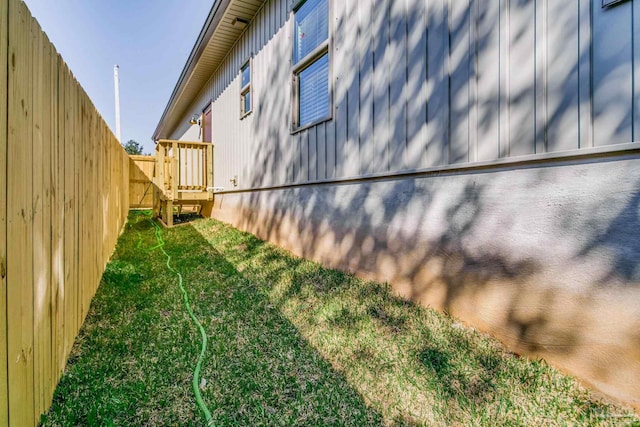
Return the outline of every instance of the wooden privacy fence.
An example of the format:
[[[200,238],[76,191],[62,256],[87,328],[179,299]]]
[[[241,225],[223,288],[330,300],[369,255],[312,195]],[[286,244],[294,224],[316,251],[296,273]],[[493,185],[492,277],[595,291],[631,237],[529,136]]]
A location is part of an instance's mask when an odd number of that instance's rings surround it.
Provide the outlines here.
[[[152,181],[155,165],[155,156],[130,155],[129,168],[129,206],[133,209],[140,209],[138,208],[151,209],[153,206],[153,194]]]
[[[126,218],[128,207],[128,190],[129,158],[22,1],[18,0],[1,0],[0,5],[0,109],[0,359],[0,425],[33,426],[48,408],[72,346]]]

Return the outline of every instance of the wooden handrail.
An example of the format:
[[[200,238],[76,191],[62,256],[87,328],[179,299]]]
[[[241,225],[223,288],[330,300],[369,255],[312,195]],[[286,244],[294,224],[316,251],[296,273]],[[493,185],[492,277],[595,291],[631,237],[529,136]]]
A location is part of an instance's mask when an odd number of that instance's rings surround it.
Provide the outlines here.
[[[189,191],[199,191],[206,192],[208,188],[213,187],[213,151],[214,147],[212,143],[169,140],[158,140],[156,148],[156,157],[157,171],[153,182],[169,199],[176,200],[180,199],[180,192]]]

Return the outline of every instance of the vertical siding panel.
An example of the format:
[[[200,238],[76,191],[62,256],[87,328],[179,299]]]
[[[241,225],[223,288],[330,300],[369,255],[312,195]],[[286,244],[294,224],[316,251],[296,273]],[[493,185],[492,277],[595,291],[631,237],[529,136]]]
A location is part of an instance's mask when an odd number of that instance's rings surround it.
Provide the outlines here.
[[[358,77],[358,67],[353,65],[357,59],[356,49],[358,28],[357,27],[357,16],[355,9],[357,3],[353,0],[333,1],[336,21],[334,44],[335,42],[334,74],[336,78],[335,102],[336,107],[334,120],[336,124],[335,151],[335,177],[346,176],[346,165],[357,159],[357,154],[353,155],[355,142],[348,139],[348,126],[350,122],[357,122],[357,117],[353,120],[354,105],[349,105],[349,90],[353,97],[353,88]]]
[[[267,77],[263,74],[271,68],[268,64],[271,64],[270,57],[271,52],[267,43],[269,39],[269,23],[271,12],[269,9],[269,1],[266,0],[262,8],[262,17],[260,21],[261,47],[261,53],[263,64],[263,72],[260,79],[260,85],[262,88],[262,100],[256,110],[261,122],[264,121],[264,125],[255,127],[255,137],[253,141],[252,149],[255,154],[256,161],[251,172],[251,179],[250,183],[254,186],[267,186],[271,181],[271,176],[273,172],[272,165],[268,162],[267,157],[268,153],[272,150],[271,141],[268,140],[268,126],[267,109],[265,105],[265,100],[269,98],[269,89],[265,84]],[[242,159],[249,164],[246,159]]]
[[[268,40],[269,32],[268,34],[269,28],[268,24],[269,20],[269,16],[268,3],[267,3],[261,8],[260,26],[261,34],[260,47],[261,51],[266,45]]]
[[[336,57],[340,54],[337,50],[335,39],[338,15],[335,11],[338,7],[335,2],[330,2],[334,9],[330,10],[329,20],[331,39],[330,53],[331,57],[330,66],[332,67],[330,73],[332,85],[331,89],[332,103],[333,109],[332,114],[333,119],[326,123],[325,130],[325,149],[326,151],[324,175],[325,179],[335,178],[335,149],[336,123],[341,111],[338,110],[338,103],[336,97],[336,93],[339,83],[336,71]],[[344,8],[344,1],[340,1],[340,7]]]
[[[318,156],[319,147],[317,139],[317,128],[320,126],[314,126],[308,130],[308,137],[309,141],[308,144],[309,166],[309,170],[308,179],[312,181],[317,179],[318,175],[318,171],[319,155]]]
[[[325,140],[326,148],[325,171],[325,179],[331,179],[335,178],[336,174],[336,129],[336,125],[335,121],[331,121],[326,124],[326,131]]]
[[[270,170],[265,163],[265,151],[268,146],[268,141],[265,141],[265,130],[268,125],[263,116],[265,109],[264,104],[268,98],[268,88],[265,73],[269,68],[268,50],[266,46],[266,42],[268,38],[268,22],[269,18],[268,11],[268,5],[266,2],[260,10],[258,20],[259,42],[258,46],[260,54],[261,65],[259,69],[263,70],[259,79],[260,91],[260,99],[256,113],[260,117],[261,125],[254,128],[255,136],[253,143],[252,149],[257,160],[252,171],[252,178],[254,182],[259,182],[262,186],[269,180]]]
[[[578,139],[578,145],[580,148],[585,147],[593,147],[593,124],[592,99],[593,93],[591,85],[592,59],[591,51],[592,47],[591,32],[592,28],[591,15],[591,0],[578,0],[578,36],[580,41],[578,46],[579,52],[578,75],[578,124],[579,128]]]
[[[276,85],[270,88],[268,98],[265,102],[269,110],[264,112],[269,116],[268,129],[269,144],[270,150],[268,158],[271,163],[272,174],[271,185],[278,185],[283,183],[282,174],[286,171],[283,159],[283,153],[282,149],[284,137],[282,123],[285,117],[285,112],[286,98],[284,88]],[[270,53],[270,63],[283,64],[279,48],[279,37],[273,33],[269,47]],[[272,67],[268,72],[268,76],[272,76],[271,81],[283,81],[283,72],[287,68],[280,67]],[[276,8],[274,12],[276,19],[279,12]],[[274,31],[278,21],[274,20]]]
[[[469,89],[469,117],[468,121],[469,143],[469,162],[477,162],[478,121],[478,114],[477,103],[478,99],[477,82],[477,62],[476,57],[478,28],[477,30],[478,12],[478,0],[469,0],[470,13],[469,22],[469,50],[467,59],[468,63]]]
[[[498,1],[487,2],[478,0],[478,23],[477,28],[478,32],[476,44],[477,78],[477,102],[478,122],[477,161],[484,161],[498,159],[499,130],[500,126],[500,81],[499,77],[500,51],[500,40],[499,21],[500,5]]]
[[[427,115],[427,37],[429,30],[427,23],[428,18],[426,0],[408,0],[409,8],[407,13],[408,25],[407,53],[408,63],[408,80],[405,88],[408,100],[407,111],[407,144],[405,165],[410,168],[417,168],[426,165]]]
[[[548,0],[535,0],[535,60],[536,64],[535,81],[536,100],[535,121],[535,153],[543,153],[547,151],[547,98],[549,66],[548,61],[548,38],[547,34],[548,12]]]
[[[593,88],[594,144],[598,146],[628,142],[632,140],[632,122],[631,114],[633,101],[632,72],[632,20],[631,2],[622,3],[610,8],[601,8],[599,2],[593,6],[593,53],[592,66]]]
[[[389,170],[393,171],[406,169],[407,123],[407,79],[408,60],[407,51],[407,35],[408,31],[407,24],[408,0],[391,1],[390,22],[390,43],[387,62],[390,70],[389,75],[390,82],[389,95],[389,121],[390,125],[389,152]],[[411,60],[420,62],[420,58],[424,58],[424,51]],[[419,98],[419,89],[412,95]],[[424,34],[425,30],[422,25],[421,30]],[[413,4],[422,3],[413,1]]]
[[[309,130],[305,130],[300,133],[301,151],[301,182],[307,182],[310,178],[310,165],[309,134]]]
[[[633,9],[632,32],[634,52],[633,53],[633,117],[633,141],[635,142],[640,141],[640,1],[635,1],[632,3]]]
[[[549,152],[576,149],[580,147],[579,136],[580,119],[579,114],[579,81],[580,45],[579,0],[574,0],[570,2],[548,2],[548,11],[545,22],[554,22],[547,29],[549,40],[547,44],[548,64],[546,117],[548,122],[547,129],[547,147]]]
[[[266,73],[271,69],[270,64],[272,64],[272,50],[270,45],[267,45],[270,34],[270,23],[272,14],[270,2],[266,2],[263,8],[263,17],[261,22],[262,42],[261,47],[263,66],[260,80],[261,92],[261,100],[257,112],[261,119],[261,125],[255,128],[259,136],[257,139],[259,141],[256,151],[259,155],[259,172],[253,173],[256,178],[261,175],[260,182],[264,185],[268,185],[272,183],[273,179],[273,170],[272,157],[274,150],[274,145],[271,139],[270,130],[273,124],[270,110],[274,106],[268,105],[272,95],[273,85],[268,84],[269,78]]]
[[[24,3],[14,0],[9,3],[9,38],[8,103],[7,176],[7,222],[8,226],[7,239],[11,244],[11,252],[7,258],[7,302],[9,419],[12,425],[30,426],[35,424],[34,411],[33,376],[34,372],[33,357],[33,283],[31,242],[33,234],[32,221],[32,147],[32,109],[30,56],[33,48],[30,27],[30,16]]]
[[[382,172],[388,170],[388,152],[390,141],[391,127],[397,125],[390,122],[389,90],[390,86],[389,75],[389,51],[390,47],[389,32],[389,0],[374,0],[372,17],[373,23],[372,39],[373,45],[373,141],[369,142],[372,146],[369,172]]]
[[[269,31],[269,40],[273,40],[275,35],[277,31],[277,22],[279,14],[279,9],[277,3],[281,0],[270,0],[269,3],[270,12]]]
[[[277,15],[276,24],[276,34],[279,34],[283,27],[286,20],[286,1],[280,0],[275,0],[276,4]]]
[[[7,259],[7,111],[8,95],[6,90],[1,90],[0,95],[0,425],[8,425],[8,396],[7,367],[8,363],[7,344],[7,277],[6,273]],[[4,1],[0,5],[0,84],[3,88],[7,88],[7,80],[8,58],[7,54],[8,44],[8,2]]]
[[[429,90],[427,104],[427,130],[428,134],[427,151],[427,166],[443,165],[449,163],[449,107],[448,99],[449,77],[447,63],[449,52],[449,35],[447,9],[445,3],[449,0],[434,0],[429,2],[427,29],[429,33],[427,38],[428,64],[428,84]]]
[[[326,178],[327,161],[326,144],[326,123],[322,123],[317,126],[315,130],[316,140],[317,162],[316,179],[320,180]]]
[[[450,14],[450,40],[451,40],[449,61],[450,67],[449,73],[450,77],[449,97],[450,101],[450,163],[465,163],[469,161],[469,81],[471,77],[469,73],[469,57],[472,51],[472,47],[469,43],[469,31],[470,9],[469,0],[449,0]]]
[[[373,94],[374,86],[373,77],[372,22],[373,0],[360,0],[358,4],[359,32],[358,48],[360,61],[359,67],[360,71],[359,92],[359,124],[358,128],[359,134],[359,158],[360,174],[367,174],[372,172],[374,147],[373,146],[373,135],[374,117]]]
[[[302,181],[302,146],[301,148],[302,143],[301,134],[297,133],[293,135],[293,139],[295,147],[293,159],[294,182],[298,183]]]
[[[509,94],[508,117],[510,127],[508,132],[509,156],[532,154],[535,152],[535,59],[535,24],[531,22],[535,14],[535,2],[531,1],[525,2],[514,0],[509,0],[508,18],[507,22],[509,35],[508,44],[509,67],[508,65]]]
[[[344,51],[352,54],[346,54],[346,58],[344,68],[351,70],[352,78],[348,78],[346,83],[347,111],[346,118],[347,122],[346,126],[347,132],[342,156],[336,157],[339,164],[339,176],[354,176],[358,174],[360,169],[360,148],[359,144],[360,112],[360,100],[359,96],[360,84],[360,70],[359,66],[361,54],[359,48],[362,31],[359,14],[359,4],[357,0],[347,0],[347,7],[343,20],[343,24],[345,27],[345,42]]]
[[[284,90],[286,90],[285,104],[285,112],[286,120],[283,124],[285,144],[285,151],[287,154],[287,162],[288,168],[287,179],[287,183],[294,183],[295,177],[294,166],[297,146],[295,137],[291,135],[292,119],[292,53],[293,52],[291,35],[292,31],[292,23],[291,14],[286,0],[281,0],[283,12],[282,42],[285,47],[283,50],[283,65],[286,69],[286,76],[284,84]]]
[[[290,163],[290,149],[292,145],[289,131],[290,127],[290,119],[289,115],[291,100],[291,92],[288,82],[290,78],[289,58],[291,54],[292,50],[289,45],[286,29],[286,2],[282,0],[277,0],[278,14],[278,18],[276,28],[277,31],[275,48],[277,52],[278,60],[278,76],[277,92],[279,99],[279,116],[275,121],[278,125],[278,139],[277,144],[279,154],[277,184],[284,184],[288,182],[288,171]]]
[[[511,128],[510,117],[510,104],[511,100],[510,91],[510,61],[509,57],[510,51],[510,28],[509,23],[510,2],[518,0],[499,0],[500,8],[498,12],[499,26],[499,75],[500,79],[499,104],[499,126],[498,155],[501,159],[509,156],[509,142],[510,138],[509,133]]]
[[[300,150],[299,136],[296,134],[291,135],[292,121],[292,110],[293,106],[292,95],[293,88],[292,75],[292,53],[293,49],[292,32],[292,15],[287,5],[287,13],[289,18],[285,26],[285,38],[287,42],[286,61],[288,71],[286,84],[288,100],[286,103],[287,107],[287,124],[289,145],[286,147],[289,154],[290,174],[289,172],[288,182],[297,182],[298,178],[297,171],[299,168]]]

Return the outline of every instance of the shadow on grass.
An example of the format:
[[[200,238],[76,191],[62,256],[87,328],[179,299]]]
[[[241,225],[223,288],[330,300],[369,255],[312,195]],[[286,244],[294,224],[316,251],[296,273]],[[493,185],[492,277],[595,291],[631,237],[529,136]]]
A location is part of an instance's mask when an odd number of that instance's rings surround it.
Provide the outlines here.
[[[175,277],[167,270],[161,252],[144,250],[156,245],[150,221],[135,222],[143,216],[134,212],[106,271],[54,398],[54,404],[44,421],[46,425],[205,425],[195,404],[190,383],[200,344],[199,337],[184,308]],[[195,314],[202,322],[210,338],[202,374],[201,391],[217,425],[380,425],[383,417],[367,406],[357,391],[300,334],[270,301],[263,284],[248,279],[189,224],[173,229],[164,229],[165,249],[172,258],[172,265],[182,273]],[[253,239],[238,249],[259,252],[263,243]]]
[[[594,399],[571,378],[562,375],[541,361],[529,361],[505,352],[498,343],[438,313],[393,296],[386,285],[364,281],[343,272],[326,269],[214,220],[200,220],[182,227],[164,230],[165,248],[172,258],[172,265],[182,273],[194,311],[210,336],[202,377],[202,393],[218,425],[615,425],[636,419],[627,410]],[[156,245],[153,227],[140,213],[133,213],[109,265],[74,349],[44,425],[201,425],[203,419],[194,402],[190,379],[200,346],[199,337],[184,308],[175,277],[167,270],[162,253],[144,250]]]
[[[193,226],[225,259],[225,263],[234,266],[261,296],[260,301],[273,305],[296,329],[295,334],[303,336],[336,371],[341,372],[350,385],[362,395],[367,404],[382,416],[386,424],[451,425],[614,425],[636,419],[630,412],[594,398],[572,378],[562,375],[540,360],[528,360],[509,353],[496,341],[458,323],[446,316],[393,295],[388,286],[362,280],[343,272],[322,268],[319,264],[295,257],[283,250],[214,220],[195,222]]]

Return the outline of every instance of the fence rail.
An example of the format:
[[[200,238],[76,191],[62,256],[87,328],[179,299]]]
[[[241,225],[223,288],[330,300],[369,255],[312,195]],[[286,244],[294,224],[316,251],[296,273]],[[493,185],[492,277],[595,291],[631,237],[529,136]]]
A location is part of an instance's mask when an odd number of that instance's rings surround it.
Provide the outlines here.
[[[21,0],[2,0],[0,6],[0,104],[0,334],[0,425],[24,426],[37,425],[41,414],[49,408],[54,390],[60,378],[72,346],[126,218],[128,209],[129,159],[87,96]]]

